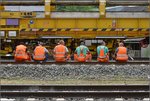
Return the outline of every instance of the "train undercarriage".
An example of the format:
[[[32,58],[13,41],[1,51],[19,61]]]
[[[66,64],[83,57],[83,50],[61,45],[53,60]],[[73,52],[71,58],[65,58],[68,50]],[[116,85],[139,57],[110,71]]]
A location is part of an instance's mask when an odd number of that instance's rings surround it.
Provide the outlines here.
[[[34,49],[38,43],[39,42],[43,42],[45,47],[51,52],[57,44],[59,41],[59,40],[63,39],[65,42],[65,43],[69,50],[69,52],[73,57],[74,50],[75,52],[76,47],[80,45],[80,41],[83,40],[85,41],[85,45],[88,46],[88,47],[91,52],[94,58],[97,54],[96,51],[96,47],[103,41],[107,42],[106,43],[106,45],[109,49],[110,54],[110,58],[112,58],[114,54],[115,50],[118,46],[119,41],[120,42],[124,42],[125,46],[129,49],[129,52],[132,57],[138,58],[142,57],[141,54],[142,54],[141,49],[146,49],[148,50],[149,48],[148,43],[149,45],[149,40],[148,36],[147,38],[129,39],[119,37],[99,38],[88,38],[84,39],[74,38],[65,37],[67,38],[61,37],[54,37],[50,38],[46,37],[45,38],[33,39],[1,39],[1,56],[12,56],[14,55],[13,52],[14,51],[16,46],[21,42],[24,42],[27,47],[28,47],[28,51],[32,54]],[[150,53],[145,53],[148,54]],[[144,57],[147,58],[149,57]]]

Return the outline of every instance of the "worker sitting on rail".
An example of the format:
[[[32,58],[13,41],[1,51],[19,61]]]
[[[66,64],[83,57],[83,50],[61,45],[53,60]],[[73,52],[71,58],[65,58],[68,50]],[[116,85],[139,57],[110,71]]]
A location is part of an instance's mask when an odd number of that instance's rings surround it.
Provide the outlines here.
[[[39,42],[38,46],[36,46],[36,48],[34,50],[33,59],[38,62],[46,62],[48,60],[49,56],[49,51],[43,46],[43,42]]]
[[[92,56],[88,48],[88,47],[85,46],[83,41],[82,43],[81,41],[80,46],[77,47],[75,51],[74,58],[75,61],[80,62],[90,62],[92,58]]]
[[[98,54],[97,60],[100,62],[108,62],[109,60],[109,51],[107,47],[105,46],[105,42],[104,41],[99,44],[101,45],[97,47],[97,56]]]
[[[31,61],[31,57],[29,53],[27,52],[27,48],[22,41],[21,43],[20,41],[20,45],[17,45],[15,50],[14,53],[15,54],[14,57],[15,61],[20,62]]]
[[[65,46],[65,42],[62,40],[60,40],[57,46],[54,48],[53,53],[54,58],[56,62],[64,62],[68,60],[70,60],[70,55],[68,54],[69,52],[68,48]]]
[[[117,48],[115,53],[116,57],[116,61],[123,62],[127,62],[128,58],[127,52],[127,48],[123,46],[125,45],[121,42],[120,44],[119,42],[119,47]]]

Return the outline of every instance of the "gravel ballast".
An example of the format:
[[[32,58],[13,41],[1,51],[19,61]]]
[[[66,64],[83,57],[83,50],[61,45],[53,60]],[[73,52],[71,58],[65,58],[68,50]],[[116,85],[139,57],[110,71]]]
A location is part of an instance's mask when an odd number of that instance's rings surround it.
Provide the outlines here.
[[[0,78],[4,79],[19,78],[31,79],[42,80],[60,80],[67,79],[86,80],[107,80],[116,78],[125,79],[134,79],[132,78],[139,79],[147,79],[148,75],[150,75],[150,65],[140,64],[142,65],[128,65],[130,64],[124,65],[99,65],[101,64],[93,65],[83,65],[85,64],[79,65],[70,65],[72,64],[60,65],[53,64],[51,65],[44,65],[36,64],[38,65],[29,64],[31,65],[21,64],[15,65],[9,64],[5,65],[1,64],[0,67]]]

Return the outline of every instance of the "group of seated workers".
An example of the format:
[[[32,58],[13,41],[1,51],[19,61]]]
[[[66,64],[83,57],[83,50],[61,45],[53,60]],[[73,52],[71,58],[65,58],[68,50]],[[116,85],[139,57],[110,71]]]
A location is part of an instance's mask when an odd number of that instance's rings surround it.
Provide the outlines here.
[[[46,62],[48,60],[49,56],[49,51],[44,47],[42,42],[41,41],[38,45],[38,46],[35,47],[32,57],[31,56],[27,51],[27,47],[22,43],[19,44],[21,45],[16,46],[16,50],[14,52],[15,55],[14,56],[15,61],[20,62],[27,61],[31,61],[31,59],[35,60],[33,61],[40,62]],[[65,42],[62,40],[60,40],[58,44],[58,46],[57,44],[52,52],[52,54],[56,62],[65,62],[71,60],[70,57],[68,49],[65,45]],[[89,50],[87,46],[85,46],[85,43],[83,41],[79,44],[81,45],[77,47],[74,53],[74,61],[77,62],[91,62],[92,60],[92,55]],[[107,47],[106,48],[105,43],[104,41],[100,43],[100,44],[97,48],[97,61],[100,62],[109,62],[109,51]],[[116,49],[115,56],[116,61],[125,62],[128,60],[127,49],[124,45],[123,43],[119,43],[119,47]]]

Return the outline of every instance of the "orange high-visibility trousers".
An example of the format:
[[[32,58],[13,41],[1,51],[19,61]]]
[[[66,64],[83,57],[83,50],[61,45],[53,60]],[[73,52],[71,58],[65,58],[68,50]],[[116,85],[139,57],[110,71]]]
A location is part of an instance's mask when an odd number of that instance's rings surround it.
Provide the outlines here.
[[[109,57],[110,56],[106,55],[106,58],[99,58],[98,56],[97,61],[100,62],[109,62]]]
[[[16,62],[20,62],[31,61],[32,60],[30,55],[27,53],[26,56],[28,58],[21,58],[23,59],[19,58],[14,57],[14,58]]]
[[[92,54],[90,53],[89,52],[86,56],[86,61],[91,62],[92,60]]]
[[[67,55],[67,57],[55,57],[55,56],[54,54],[55,61],[58,62],[65,62],[71,60],[70,57],[70,55]]]
[[[86,61],[86,57],[82,54],[81,53],[79,57],[77,54],[74,54],[74,60],[78,62],[85,62]]]
[[[78,62],[82,62],[91,61],[92,57],[92,55],[90,53],[85,56],[82,54],[81,53],[79,57],[77,54],[74,54],[74,60]]]

